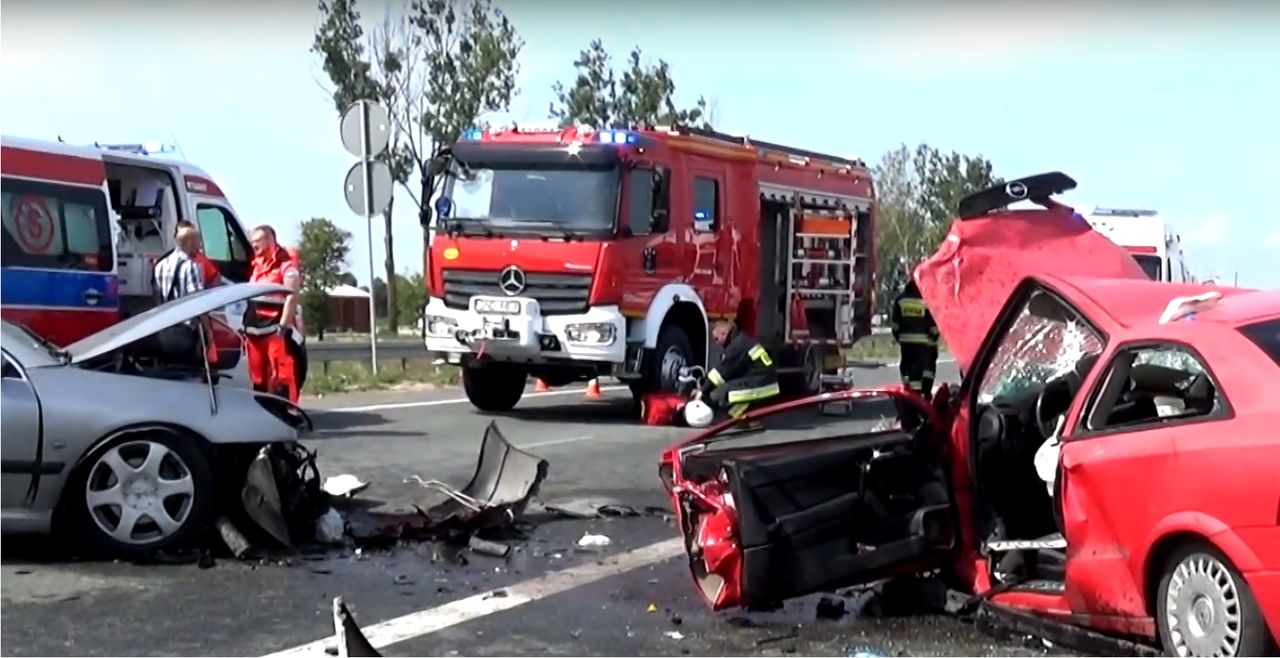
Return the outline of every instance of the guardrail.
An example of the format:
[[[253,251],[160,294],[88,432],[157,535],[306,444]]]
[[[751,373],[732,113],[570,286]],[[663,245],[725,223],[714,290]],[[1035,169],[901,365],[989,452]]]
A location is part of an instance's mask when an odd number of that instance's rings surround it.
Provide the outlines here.
[[[338,341],[321,341],[311,337],[306,344],[307,356],[310,364],[319,364],[326,373],[330,363],[350,361],[369,362],[371,358],[371,352],[368,340]],[[377,345],[379,361],[401,360],[402,366],[408,361],[426,359],[431,356],[421,340],[403,339],[379,339]]]

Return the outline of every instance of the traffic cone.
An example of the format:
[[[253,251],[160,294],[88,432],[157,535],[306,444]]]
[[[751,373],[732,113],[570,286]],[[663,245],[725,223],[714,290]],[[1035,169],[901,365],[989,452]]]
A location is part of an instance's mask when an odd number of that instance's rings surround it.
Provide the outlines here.
[[[545,382],[545,381],[539,378],[536,378],[535,383],[535,392],[545,392],[549,390],[549,386]]]
[[[601,398],[601,392],[598,379],[592,379],[588,384],[586,391],[586,398]]]

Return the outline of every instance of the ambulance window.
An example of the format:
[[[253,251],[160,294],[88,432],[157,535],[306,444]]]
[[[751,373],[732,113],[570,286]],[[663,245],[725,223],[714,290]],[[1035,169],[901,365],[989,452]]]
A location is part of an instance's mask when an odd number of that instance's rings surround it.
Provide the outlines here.
[[[715,231],[718,225],[718,181],[714,179],[701,177],[694,177],[694,230],[700,232],[710,232]]]
[[[247,251],[241,238],[236,220],[225,208],[201,203],[197,208],[196,218],[204,245],[206,255],[213,261],[248,261]]]
[[[114,268],[113,246],[106,197],[100,189],[50,183],[4,179],[2,199],[3,213],[3,265],[65,270],[110,271]]]

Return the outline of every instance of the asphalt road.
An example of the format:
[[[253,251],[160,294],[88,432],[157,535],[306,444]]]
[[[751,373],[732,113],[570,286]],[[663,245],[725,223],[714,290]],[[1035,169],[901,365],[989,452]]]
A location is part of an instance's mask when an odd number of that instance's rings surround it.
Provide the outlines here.
[[[890,655],[1042,655],[1048,650],[1037,641],[998,640],[947,616],[921,614],[894,618],[852,614],[836,620],[815,619],[815,597],[790,603],[778,612],[717,615],[708,612],[693,591],[674,528],[659,515],[582,521],[533,513],[530,534],[506,560],[472,556],[468,565],[457,564],[432,543],[386,551],[336,552],[320,558],[254,566],[222,558],[214,566],[76,562],[61,556],[57,540],[5,539],[0,570],[0,644],[4,655],[265,655],[304,647],[293,655],[322,655],[332,632],[330,607],[333,596],[344,596],[369,637],[387,655],[757,655],[851,655],[859,651]],[[412,503],[438,500],[405,478],[415,475],[463,485],[472,474],[482,433],[491,419],[472,410],[457,390],[417,390],[334,396],[309,401],[319,428],[310,445],[319,449],[322,476],[348,472],[372,484],[359,498],[382,510],[409,509]],[[547,503],[608,498],[637,508],[667,505],[654,468],[660,450],[683,434],[681,429],[642,427],[628,420],[626,390],[607,390],[601,400],[584,400],[581,388],[526,397],[514,413],[496,419],[507,439],[549,460],[551,467],[539,499]],[[859,370],[859,383],[894,382],[895,367]],[[610,537],[610,546],[586,553],[575,545],[586,532]],[[956,379],[954,365],[942,364],[941,380]]]

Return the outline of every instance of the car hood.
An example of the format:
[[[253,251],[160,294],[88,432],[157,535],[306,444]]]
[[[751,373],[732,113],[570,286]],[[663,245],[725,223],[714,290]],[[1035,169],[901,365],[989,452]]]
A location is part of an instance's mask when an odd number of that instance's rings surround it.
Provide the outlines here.
[[[289,292],[289,288],[274,284],[243,283],[214,287],[166,303],[134,316],[67,346],[64,351],[69,355],[73,364],[83,362],[103,355],[176,325],[227,306],[263,295],[274,293]]]
[[[1011,294],[1024,279],[1042,274],[1115,278],[1147,279],[1144,271],[1127,252],[1096,231],[1069,206],[1055,205],[1048,208],[1029,210],[1006,210],[954,222],[946,239],[934,254],[915,269],[913,276],[949,350],[962,371],[968,371],[976,354]]]

